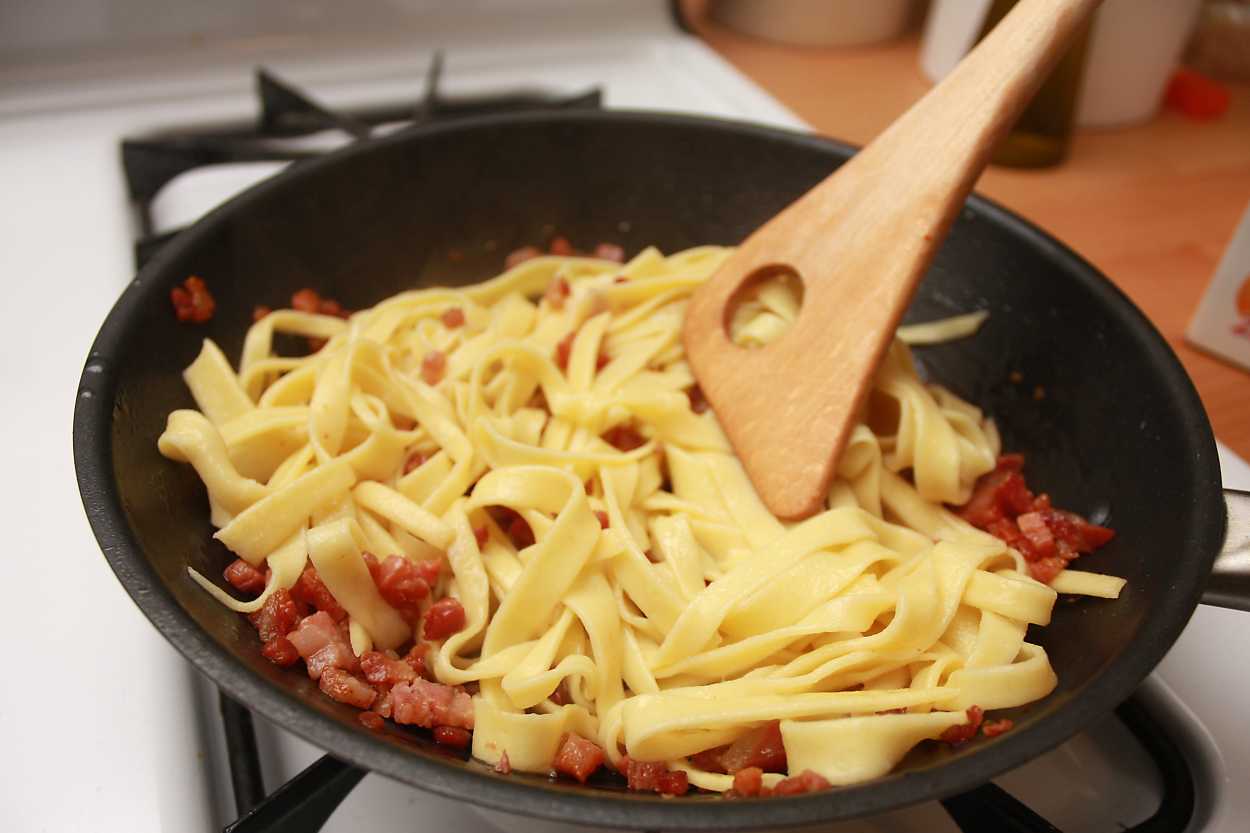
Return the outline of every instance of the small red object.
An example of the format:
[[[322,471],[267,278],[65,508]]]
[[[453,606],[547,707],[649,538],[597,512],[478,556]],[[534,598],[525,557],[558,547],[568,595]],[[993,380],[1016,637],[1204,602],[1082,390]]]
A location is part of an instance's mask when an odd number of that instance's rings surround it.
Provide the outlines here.
[[[687,773],[681,770],[669,770],[658,777],[657,791],[664,795],[684,795],[689,789],[689,783]]]
[[[763,789],[762,775],[763,771],[758,767],[749,767],[734,773],[733,786],[733,792],[737,795],[745,797],[752,797],[759,796]]]
[[[223,572],[224,579],[240,592],[256,596],[265,588],[265,576],[261,571],[242,559],[236,559]]]
[[[593,253],[596,258],[612,261],[619,263],[623,262],[625,256],[624,249],[620,246],[612,243],[602,242],[596,246]]]
[[[458,307],[453,307],[445,310],[441,315],[441,321],[447,328],[452,329],[458,328],[464,325],[466,320],[465,315],[462,309]]]
[[[437,385],[444,377],[446,366],[446,355],[438,350],[432,350],[423,357],[421,369],[421,375],[424,382],[429,385]]]
[[[961,745],[975,737],[982,723],[984,712],[979,706],[973,705],[966,710],[967,723],[949,727],[940,735],[939,739],[944,742],[956,746]]]
[[[605,756],[601,747],[591,741],[572,733],[565,733],[561,738],[552,767],[558,772],[574,778],[584,784],[588,777],[603,764]]]
[[[550,254],[560,256],[570,256],[575,254],[575,249],[567,238],[561,236],[557,236],[550,241],[549,248]]]
[[[284,636],[278,636],[266,642],[262,648],[262,654],[268,660],[281,667],[288,667],[296,662],[301,657],[293,644]]]
[[[994,737],[1002,734],[1010,730],[1014,727],[1014,722],[1010,719],[1005,718],[997,720],[985,722],[982,727],[982,734],[988,737]]]
[[[777,796],[798,795],[828,789],[832,785],[824,777],[810,770],[805,770],[798,775],[784,779],[772,789],[771,794]]]
[[[212,319],[215,309],[215,300],[208,290],[204,281],[199,276],[188,276],[181,285],[171,289],[170,296],[178,321],[194,323],[204,323]]]
[[[576,331],[570,331],[561,341],[557,343],[555,354],[555,361],[561,370],[567,370],[568,365],[574,340],[576,337]]]
[[[435,602],[426,613],[423,629],[423,638],[430,640],[441,640],[463,629],[466,622],[466,613],[460,602],[454,598],[446,597]]]
[[[471,741],[471,733],[465,729],[459,727],[437,726],[432,730],[435,743],[457,749],[464,749],[468,747]]]
[[[1169,84],[1165,96],[1166,105],[1195,120],[1213,120],[1223,115],[1229,108],[1231,100],[1231,92],[1226,86],[1190,68],[1182,67],[1176,71]]]

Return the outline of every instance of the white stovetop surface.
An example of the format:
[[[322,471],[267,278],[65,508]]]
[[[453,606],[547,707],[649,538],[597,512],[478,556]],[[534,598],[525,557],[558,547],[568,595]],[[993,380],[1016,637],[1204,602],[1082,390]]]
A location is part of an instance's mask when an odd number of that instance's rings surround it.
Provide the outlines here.
[[[279,55],[271,64],[298,82],[311,80],[326,100],[393,99],[414,96],[433,45],[448,47],[447,89],[453,92],[534,82],[569,91],[602,82],[609,106],[681,109],[800,127],[797,119],[695,41],[673,34],[660,3],[632,6],[630,26],[606,26],[575,41],[527,36],[523,46],[476,47],[441,29],[438,43],[415,42],[374,55],[250,44],[186,61],[182,71],[134,73],[136,66],[104,62],[15,73],[0,80],[0,229],[5,229],[0,265],[10,316],[0,332],[0,372],[13,397],[6,413],[2,516],[9,554],[0,563],[0,580],[7,591],[0,617],[11,661],[9,679],[0,691],[0,737],[5,742],[0,777],[9,786],[0,805],[0,830],[186,831],[219,829],[229,818],[230,795],[214,783],[213,700],[206,698],[196,672],[159,636],[120,588],[99,551],[82,512],[73,472],[70,438],[76,383],[95,331],[132,274],[130,223],[118,158],[119,138],[161,125],[251,114],[249,64],[260,54]],[[1201,607],[1159,672],[1218,740],[1226,772],[1250,772],[1250,750],[1241,707],[1250,679],[1246,663],[1222,661],[1231,645],[1250,645],[1250,625],[1236,613]],[[393,829],[416,830],[413,819],[447,818],[458,829],[532,829],[520,820],[466,815],[460,807],[371,775],[326,829],[360,829],[370,803],[415,810]],[[315,751],[289,739],[269,742],[262,727],[267,771],[287,771]],[[1232,794],[1208,830],[1232,833],[1235,819],[1250,817],[1250,795]],[[1250,489],[1250,466],[1230,455],[1223,458],[1226,483]]]

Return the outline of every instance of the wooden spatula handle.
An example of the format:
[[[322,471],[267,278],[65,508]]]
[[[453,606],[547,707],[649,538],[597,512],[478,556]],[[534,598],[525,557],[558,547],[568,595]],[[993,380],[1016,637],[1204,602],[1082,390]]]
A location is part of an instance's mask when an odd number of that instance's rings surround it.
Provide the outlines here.
[[[859,154],[749,237],[690,301],[683,337],[693,369],[757,490],[772,512],[783,518],[804,517],[820,507],[877,365],[917,285],[998,140],[1004,136],[1100,0],[1023,0],[946,78]],[[727,331],[731,303],[746,279],[776,268],[792,269],[802,277],[805,297],[796,322],[779,341],[755,350],[733,346]]]

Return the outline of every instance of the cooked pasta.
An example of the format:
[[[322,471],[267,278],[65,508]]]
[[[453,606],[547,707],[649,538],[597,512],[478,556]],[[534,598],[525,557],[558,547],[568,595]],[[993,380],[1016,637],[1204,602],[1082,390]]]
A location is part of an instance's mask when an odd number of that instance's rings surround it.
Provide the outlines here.
[[[811,771],[832,785],[849,784],[887,774],[914,745],[966,724],[968,710],[1017,707],[1048,695],[1057,681],[1043,648],[1026,640],[1028,625],[1047,625],[1058,591],[1115,597],[1122,580],[1065,569],[1050,586],[1033,579],[1021,551],[970,525],[943,505],[964,504],[1000,456],[994,422],[947,390],[920,380],[906,344],[897,340],[876,377],[870,402],[844,453],[824,511],[798,523],[780,522],[763,507],[710,410],[700,407],[679,337],[687,298],[729,251],[705,246],[666,257],[649,248],[624,265],[594,258],[538,256],[479,286],[406,291],[346,319],[289,310],[272,312],[250,327],[237,373],[210,340],[184,376],[199,409],[174,411],[158,444],[164,456],[191,464],[205,484],[216,538],[252,568],[269,570],[263,593],[241,602],[194,572],[201,586],[234,610],[255,614],[299,581],[309,563],[343,610],[352,654],[393,660],[422,635],[410,610],[396,609],[379,590],[369,555],[450,564],[441,588],[464,612],[455,631],[436,641],[424,665],[439,684],[472,689],[472,755],[489,764],[544,774],[552,769],[567,733],[595,742],[612,762],[660,762],[704,790],[729,791],[735,776],[708,764],[708,753],[770,725],[779,728],[789,775]],[[783,290],[758,300],[742,337],[766,341],[798,308]],[[275,334],[328,340],[305,358],[276,355]],[[366,692],[336,669],[334,689],[373,703],[392,700],[387,691]],[[787,776],[775,771],[761,776],[766,788]],[[955,324],[958,333],[974,330],[980,320]]]

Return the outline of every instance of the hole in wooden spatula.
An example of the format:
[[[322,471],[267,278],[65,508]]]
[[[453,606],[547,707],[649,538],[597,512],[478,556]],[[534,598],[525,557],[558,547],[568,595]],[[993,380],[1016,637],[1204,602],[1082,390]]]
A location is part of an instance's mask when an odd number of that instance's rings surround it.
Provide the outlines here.
[[[746,278],[734,294],[726,308],[726,327],[730,340],[741,348],[756,349],[777,341],[787,332],[797,318],[802,305],[804,293],[803,283],[797,272],[789,266],[776,264],[762,267]]]

